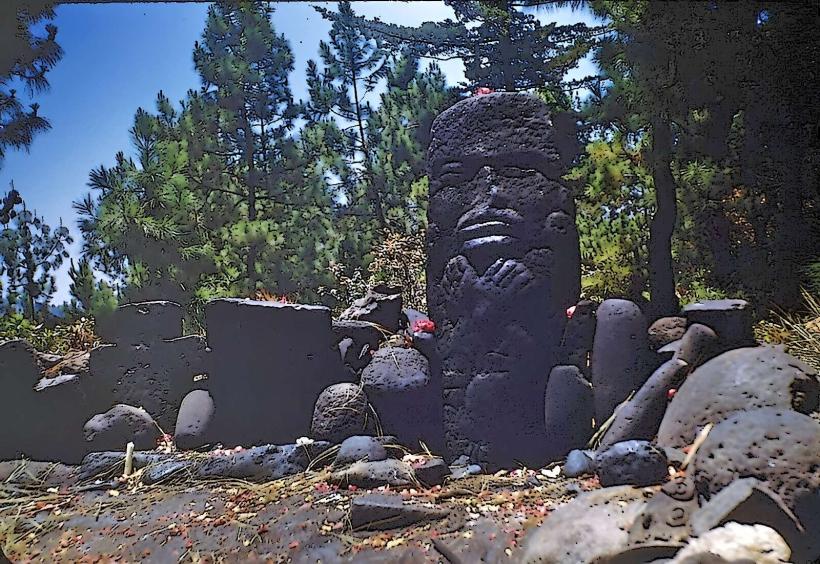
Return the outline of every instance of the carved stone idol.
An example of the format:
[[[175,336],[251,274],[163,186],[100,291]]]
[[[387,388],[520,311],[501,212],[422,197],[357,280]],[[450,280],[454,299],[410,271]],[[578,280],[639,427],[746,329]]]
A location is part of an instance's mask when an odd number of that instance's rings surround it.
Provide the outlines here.
[[[561,180],[577,150],[574,122],[564,115],[551,115],[546,105],[530,94],[496,93],[463,100],[440,115],[434,122],[428,160],[430,187],[427,280],[429,314],[438,327],[438,346],[444,391],[444,422],[448,450],[453,458],[464,454],[488,467],[541,464],[548,450],[544,411],[545,386],[552,366],[555,362],[566,320],[566,309],[578,301],[580,286],[580,256],[573,198]]]

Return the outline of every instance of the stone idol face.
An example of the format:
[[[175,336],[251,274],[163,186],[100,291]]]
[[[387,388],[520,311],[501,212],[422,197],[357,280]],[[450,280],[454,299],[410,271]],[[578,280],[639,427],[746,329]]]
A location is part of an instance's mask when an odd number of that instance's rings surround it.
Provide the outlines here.
[[[439,116],[433,125],[428,161],[430,184],[427,279],[429,313],[440,329],[438,344],[444,390],[445,426],[448,450],[453,457],[465,454],[490,466],[542,462],[546,439],[544,427],[544,390],[566,321],[565,309],[577,302],[580,288],[580,257],[573,196],[561,180],[576,152],[575,127],[570,119],[551,115],[546,105],[530,94],[497,93],[461,101]]]

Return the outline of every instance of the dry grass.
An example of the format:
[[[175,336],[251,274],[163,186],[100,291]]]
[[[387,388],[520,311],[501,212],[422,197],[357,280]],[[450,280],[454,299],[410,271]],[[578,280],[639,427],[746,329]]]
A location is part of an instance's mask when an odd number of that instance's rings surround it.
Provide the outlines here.
[[[755,328],[757,339],[767,343],[785,345],[788,352],[820,372],[820,297],[814,295],[804,289],[802,293],[806,307],[806,313],[800,314],[781,312],[774,312],[772,321],[760,321]]]

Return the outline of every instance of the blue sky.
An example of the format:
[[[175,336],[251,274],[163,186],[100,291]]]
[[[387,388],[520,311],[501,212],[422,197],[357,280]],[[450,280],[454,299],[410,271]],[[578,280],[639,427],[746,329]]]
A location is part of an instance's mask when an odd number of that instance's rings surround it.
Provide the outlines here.
[[[116,152],[130,150],[128,131],[137,107],[153,110],[156,95],[160,89],[173,101],[182,100],[188,90],[199,86],[199,78],[193,67],[192,53],[194,42],[200,38],[206,20],[207,4],[200,3],[84,4],[61,5],[56,8],[57,39],[66,54],[48,76],[52,89],[37,97],[41,114],[50,120],[53,129],[36,137],[29,151],[9,151],[0,171],[0,194],[6,193],[12,180],[30,208],[43,215],[48,223],[56,225],[60,219],[70,228],[75,241],[71,253],[78,257],[81,243],[71,204],[89,191],[86,184],[90,170],[101,165],[112,166]],[[291,86],[295,98],[306,98],[304,70],[308,59],[318,59],[318,41],[327,39],[330,25],[315,12],[311,5],[334,6],[330,3],[277,3],[273,18],[274,27],[289,40],[295,57],[295,70],[291,77]],[[353,2],[354,11],[368,17],[378,17],[387,22],[413,25],[452,17],[452,10],[441,2]],[[539,19],[567,23],[577,21],[593,22],[588,12],[563,9],[537,12]],[[458,83],[463,77],[461,63],[449,60],[441,65],[451,84]],[[58,274],[55,304],[68,299],[67,266]],[[587,60],[577,74],[592,73],[592,64]]]

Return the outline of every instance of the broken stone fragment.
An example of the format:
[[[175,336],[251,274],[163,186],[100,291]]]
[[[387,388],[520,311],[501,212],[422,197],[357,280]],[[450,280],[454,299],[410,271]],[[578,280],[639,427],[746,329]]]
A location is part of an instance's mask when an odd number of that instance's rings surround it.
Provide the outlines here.
[[[443,484],[447,477],[451,476],[451,471],[443,459],[439,458],[430,458],[419,464],[412,465],[417,481],[425,487],[431,487]]]
[[[627,547],[628,539],[627,531],[646,504],[646,497],[643,490],[629,486],[618,486],[588,492],[553,511],[545,522],[526,537],[520,562],[524,564],[534,564],[547,562],[557,564],[577,564],[583,562],[593,562],[599,558],[619,553]]]
[[[368,290],[365,296],[354,301],[352,305],[340,315],[340,320],[344,321],[348,320],[365,321],[377,324],[390,333],[396,333],[399,327],[402,311],[402,301],[401,288],[384,285],[378,285]]]

